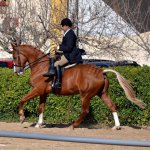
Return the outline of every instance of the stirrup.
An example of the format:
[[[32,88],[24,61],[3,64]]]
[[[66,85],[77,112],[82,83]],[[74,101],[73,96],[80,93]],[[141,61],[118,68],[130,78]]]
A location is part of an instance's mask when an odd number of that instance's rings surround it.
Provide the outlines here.
[[[55,75],[55,70],[51,70],[51,71],[44,74],[42,75],[45,77],[50,77]]]
[[[56,81],[53,86],[55,88],[61,88],[61,83],[57,81]]]
[[[55,75],[52,74],[46,73],[42,75],[45,77],[51,77]]]

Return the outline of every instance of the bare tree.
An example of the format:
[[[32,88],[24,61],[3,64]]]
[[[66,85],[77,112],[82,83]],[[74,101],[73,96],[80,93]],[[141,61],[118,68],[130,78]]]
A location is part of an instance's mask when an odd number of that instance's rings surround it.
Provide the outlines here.
[[[18,43],[25,43],[34,45],[40,48],[41,47],[45,44],[50,37],[49,31],[50,13],[50,4],[49,0],[38,0],[34,1],[26,0],[17,0],[11,4],[7,7],[3,8],[1,7],[0,9],[5,9],[5,13],[0,15],[3,15],[3,19],[1,24],[0,33],[3,36],[0,36],[0,44],[6,51],[8,48],[8,44],[13,40]]]
[[[149,8],[145,13],[145,19],[141,14],[142,0],[139,0],[135,7],[131,9],[132,4],[130,4],[130,0],[125,1],[113,0],[111,4],[107,5],[109,0],[73,0],[69,0],[69,4],[68,13],[69,17],[73,20],[74,24],[74,28],[77,32],[79,40],[79,46],[85,48],[88,54],[90,50],[90,55],[97,56],[101,56],[106,55],[110,56],[116,60],[122,59],[125,54],[132,55],[128,50],[133,48],[133,45],[136,44],[150,54],[149,36],[146,40],[145,37],[139,33],[141,32],[148,31],[149,23],[146,19],[148,18],[149,14]],[[24,43],[30,44],[43,49],[47,49],[48,42],[49,44],[49,39],[54,38],[58,44],[60,40],[60,37],[54,33],[50,28],[60,29],[60,25],[51,26],[50,17],[50,10],[52,9],[51,4],[49,0],[36,0],[32,1],[28,0],[16,0],[13,5],[13,7],[8,7],[5,11],[5,15],[3,15],[3,21],[0,30],[0,39],[0,44],[6,51],[11,39],[14,39],[19,42]],[[63,9],[56,13],[64,15]],[[128,45],[127,40],[133,43]],[[65,7],[62,3],[61,7]],[[144,28],[144,24],[148,24]],[[116,12],[112,10],[116,10]],[[122,15],[121,13],[125,13]],[[115,6],[116,8],[112,7]]]
[[[117,59],[122,56],[124,51],[125,51],[122,47],[124,40],[119,40],[121,41],[116,40],[116,37],[120,36],[120,32],[121,31],[117,30],[116,24],[118,23],[118,18],[117,14],[113,12],[111,8],[102,1],[101,0],[97,0],[93,1],[85,0],[86,1],[81,1],[79,7],[79,18],[78,23],[79,27],[79,31],[80,45],[83,45],[83,47],[88,45],[89,47],[87,48],[92,49],[93,49],[92,53],[90,55],[101,56],[105,54],[106,54],[110,55],[116,59]]]
[[[125,27],[124,26],[119,24],[119,25],[116,24],[117,29],[126,37],[133,42],[150,54],[150,41],[149,43],[150,37],[148,36],[144,36],[143,37],[144,33],[150,30],[150,10],[150,6],[148,2],[148,1],[145,0],[131,1],[128,0],[122,4],[120,8],[121,10],[119,11],[123,10],[122,16],[127,23],[126,25],[130,28],[132,29],[132,34],[137,36],[135,37],[137,38],[132,38],[128,31],[126,30],[122,30],[120,29]],[[143,34],[141,34],[142,32]]]
[[[145,5],[145,0],[140,0],[132,1],[128,0],[124,1],[114,0],[94,0],[92,1],[88,0],[79,1],[79,6],[78,4],[79,10],[78,17],[73,17],[78,19],[76,24],[78,24],[79,32],[80,46],[86,47],[87,50],[92,51],[91,55],[97,56],[97,55],[101,56],[106,55],[112,56],[115,60],[122,59],[124,55],[132,55],[132,49],[140,48],[150,54],[150,45],[149,40],[150,36],[144,36],[141,32],[149,31],[150,23],[149,17],[150,15],[149,7]],[[109,5],[106,4],[107,1],[109,1]],[[128,52],[130,48],[131,52]],[[143,13],[144,10],[144,15]],[[71,12],[74,13],[76,12]]]

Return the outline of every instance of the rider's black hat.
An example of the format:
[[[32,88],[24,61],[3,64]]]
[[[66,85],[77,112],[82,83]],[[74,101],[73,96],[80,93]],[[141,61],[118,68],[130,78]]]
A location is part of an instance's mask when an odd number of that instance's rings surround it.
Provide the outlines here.
[[[72,23],[70,19],[66,18],[65,18],[61,21],[61,25],[63,26],[67,25],[66,26],[72,27]]]

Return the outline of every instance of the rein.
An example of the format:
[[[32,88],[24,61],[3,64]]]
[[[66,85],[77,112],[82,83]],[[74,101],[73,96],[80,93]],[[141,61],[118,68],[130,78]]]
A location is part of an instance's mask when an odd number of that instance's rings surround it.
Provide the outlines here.
[[[35,64],[40,60],[50,54],[48,53],[46,54],[34,61],[30,63],[29,63],[22,68],[25,68],[26,71],[28,68],[31,68],[29,67]]]
[[[25,70],[26,70],[31,66],[35,64],[40,60],[50,54],[51,53],[48,53],[44,55],[36,60],[32,62],[27,64],[28,65],[23,66],[21,65],[20,54],[19,56],[19,51],[20,50],[16,49],[18,60],[18,65],[16,64],[13,65],[17,67],[21,67]]]

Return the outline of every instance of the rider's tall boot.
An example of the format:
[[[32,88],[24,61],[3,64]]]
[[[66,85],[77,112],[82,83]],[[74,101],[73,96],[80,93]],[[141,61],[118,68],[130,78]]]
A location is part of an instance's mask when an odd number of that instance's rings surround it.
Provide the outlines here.
[[[49,65],[48,72],[42,75],[45,77],[48,77],[56,75],[55,74],[55,72],[54,61],[55,63],[54,58],[50,58],[49,63],[50,61]]]
[[[55,88],[61,88],[61,84],[62,76],[61,66],[57,66],[56,68],[57,76],[56,74],[56,79],[54,85]]]

